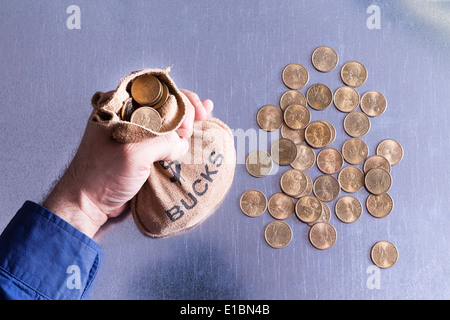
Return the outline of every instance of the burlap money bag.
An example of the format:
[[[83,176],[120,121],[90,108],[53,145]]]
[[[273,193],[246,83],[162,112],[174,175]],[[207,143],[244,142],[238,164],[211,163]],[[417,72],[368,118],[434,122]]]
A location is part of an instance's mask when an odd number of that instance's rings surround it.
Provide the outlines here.
[[[203,121],[194,123],[194,131],[190,141],[190,148],[188,154],[176,161],[154,163],[149,178],[140,191],[132,201],[131,206],[134,220],[142,232],[152,237],[164,237],[177,234],[188,230],[202,222],[214,212],[224,199],[232,183],[234,177],[236,158],[233,135],[228,127],[218,119],[208,118]]]
[[[170,133],[179,128],[184,119],[186,111],[186,105],[182,96],[176,85],[169,75],[170,68],[163,69],[145,69],[133,72],[128,76],[122,79],[115,91],[107,93],[99,92],[95,93],[91,100],[94,110],[90,118],[90,120],[107,129],[112,137],[117,141],[121,143],[138,142],[154,137]],[[159,132],[155,132],[136,124],[121,120],[118,114],[124,103],[130,96],[131,85],[134,79],[145,74],[150,74],[156,77],[168,86],[170,94],[165,104],[156,110],[161,116],[162,122],[162,126]]]

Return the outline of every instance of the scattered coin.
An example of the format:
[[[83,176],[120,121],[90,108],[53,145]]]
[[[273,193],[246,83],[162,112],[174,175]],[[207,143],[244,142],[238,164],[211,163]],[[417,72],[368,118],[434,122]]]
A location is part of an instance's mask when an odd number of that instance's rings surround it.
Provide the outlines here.
[[[313,225],[309,232],[309,239],[312,245],[317,249],[324,250],[328,249],[333,246],[337,239],[337,233],[335,228],[330,224],[326,222],[321,222]]]
[[[367,77],[367,71],[363,64],[359,62],[355,61],[351,61],[344,64],[341,70],[341,78],[344,83],[349,86],[354,87],[358,87],[362,85],[366,81]]]
[[[333,125],[329,122],[325,120],[319,120],[319,122],[321,122],[328,126],[331,132],[331,137],[329,141],[326,146],[328,146],[333,143],[336,137],[336,131]]]
[[[130,118],[130,122],[144,127],[152,131],[157,132],[161,129],[161,117],[158,112],[154,109],[150,107],[140,107],[134,111]]]
[[[135,101],[141,105],[145,106],[149,106],[157,102],[160,97],[162,93],[163,89],[162,83],[154,76],[150,75],[143,75],[136,78],[133,82],[131,88],[131,94]]]
[[[365,160],[363,168],[365,174],[366,173],[371,169],[376,168],[381,168],[385,170],[390,173],[391,169],[390,163],[389,163],[387,159],[382,156],[377,155],[373,155]]]
[[[261,215],[266,211],[267,207],[267,199],[265,195],[261,191],[257,190],[248,190],[243,193],[240,199],[240,208],[244,214],[250,217],[257,217]]]
[[[369,151],[367,144],[362,140],[358,138],[351,138],[345,141],[342,147],[342,154],[346,162],[350,164],[356,165],[364,162],[368,155]]]
[[[374,264],[383,269],[392,267],[396,263],[398,259],[398,251],[396,247],[391,243],[387,241],[379,241],[372,247],[370,255],[372,260]]]
[[[392,139],[386,139],[379,143],[376,150],[376,154],[380,156],[382,156],[387,159],[391,166],[398,164],[402,159],[403,157],[403,149],[401,145],[396,141]]]
[[[305,141],[305,129],[294,130],[290,128],[285,124],[282,124],[280,132],[282,137],[288,139],[292,141],[297,145]]]
[[[337,66],[338,62],[338,56],[336,52],[331,47],[327,46],[321,46],[316,48],[313,53],[311,58],[313,66],[319,71],[324,72],[329,72],[333,70]]]
[[[320,171],[326,174],[334,174],[338,172],[342,168],[344,160],[340,152],[333,148],[325,148],[320,151],[317,156],[317,165]]]
[[[380,168],[377,168],[369,170],[365,177],[365,185],[368,191],[373,194],[378,195],[385,193],[389,190],[392,184],[392,178],[388,172]]]
[[[296,130],[303,129],[307,126],[310,121],[311,117],[309,109],[305,106],[299,105],[290,105],[285,109],[284,114],[284,120],[286,125],[292,129]]]
[[[311,227],[315,224],[321,222],[329,222],[331,218],[331,211],[329,207],[325,202],[321,201],[322,208],[322,212],[319,218],[316,220],[307,224]]]
[[[282,248],[288,245],[292,238],[292,231],[289,225],[282,221],[273,221],[266,226],[264,234],[266,242],[273,248]]]
[[[320,175],[314,182],[313,187],[313,191],[316,197],[320,200],[324,202],[328,202],[332,201],[337,198],[340,192],[341,187],[338,180],[334,176],[328,175]]]
[[[313,167],[315,163],[316,159],[315,153],[313,149],[310,147],[304,144],[297,144],[297,154],[296,159],[289,165],[295,169],[297,169],[301,171],[306,171]]]
[[[323,84],[314,84],[308,88],[306,95],[307,102],[313,109],[318,110],[323,110],[327,108],[331,103],[333,99],[333,95],[331,90]]]
[[[276,130],[280,128],[283,122],[283,114],[281,110],[277,107],[272,105],[266,105],[259,109],[257,116],[257,122],[260,128],[266,131],[272,131]]]
[[[366,207],[369,213],[373,216],[377,218],[381,218],[385,217],[391,213],[393,209],[394,203],[393,205],[393,200],[388,193],[378,195],[370,194],[369,195],[366,200]]]
[[[305,140],[311,147],[316,148],[322,148],[328,145],[332,139],[332,131],[329,126],[327,126],[324,122],[318,121],[314,121],[309,124],[305,130]]]
[[[352,137],[358,138],[362,137],[368,133],[371,127],[370,120],[364,113],[357,111],[351,111],[344,119],[344,129],[346,133]]]
[[[285,67],[282,74],[282,79],[284,84],[290,89],[298,90],[304,87],[308,83],[309,79],[309,74],[307,70],[303,65],[296,63],[292,63]]]
[[[303,93],[297,90],[289,90],[284,93],[283,94],[280,99],[280,107],[283,112],[286,108],[291,105],[299,105],[306,106],[306,98]]]
[[[335,205],[335,213],[339,220],[345,223],[352,223],[358,220],[362,213],[362,206],[358,199],[354,197],[350,196],[344,196],[339,198]]]
[[[322,211],[322,205],[318,198],[310,195],[306,195],[298,199],[295,205],[295,211],[297,218],[301,221],[306,223],[310,223],[315,221],[321,217]]]
[[[368,91],[362,96],[361,101],[361,110],[367,115],[371,117],[376,117],[380,115],[385,112],[387,106],[387,102],[385,97],[384,96],[384,95],[377,91]]]
[[[341,186],[342,190],[349,193],[354,193],[360,190],[364,185],[364,174],[359,168],[351,166],[346,166],[348,167],[343,168],[338,175],[338,180]]]
[[[307,179],[307,186],[304,192],[295,198],[299,198],[308,195],[310,195],[312,191],[313,185],[313,184],[312,180],[308,174],[304,173]]]
[[[358,92],[352,87],[348,86],[344,86],[339,88],[335,91],[333,101],[334,99],[334,104],[339,111],[344,112],[350,112],[357,108],[360,102],[360,98]]]
[[[297,155],[297,148],[294,142],[288,139],[282,138],[274,142],[271,147],[271,155],[274,162],[280,165],[288,165],[294,161]]]
[[[263,177],[269,174],[272,169],[273,165],[272,159],[270,155],[263,151],[254,151],[248,155],[245,164],[247,170],[249,174],[255,177]]]
[[[292,197],[295,197],[301,194],[306,190],[307,184],[307,179],[304,173],[298,170],[294,169],[290,169],[283,173],[280,179],[280,186],[283,192]]]
[[[290,217],[294,213],[295,207],[295,203],[292,197],[280,192],[281,193],[276,193],[269,198],[268,205],[268,211],[272,217],[278,220],[284,220]],[[305,184],[306,186],[306,181]]]

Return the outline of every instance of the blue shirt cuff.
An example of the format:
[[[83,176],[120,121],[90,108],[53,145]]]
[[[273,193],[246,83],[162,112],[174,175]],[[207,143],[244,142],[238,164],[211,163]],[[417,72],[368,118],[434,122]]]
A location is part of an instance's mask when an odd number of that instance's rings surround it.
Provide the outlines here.
[[[84,298],[97,272],[102,254],[99,244],[47,209],[31,201],[27,201],[17,213],[0,236],[0,297],[8,299],[39,299],[76,300]]]

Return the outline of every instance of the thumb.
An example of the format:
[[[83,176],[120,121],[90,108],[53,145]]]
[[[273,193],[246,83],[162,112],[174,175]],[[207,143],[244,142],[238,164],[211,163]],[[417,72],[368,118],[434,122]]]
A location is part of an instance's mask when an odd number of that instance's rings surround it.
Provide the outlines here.
[[[158,138],[156,139],[159,140],[155,146],[155,149],[159,151],[157,151],[157,161],[162,160],[168,161],[172,161],[177,160],[184,156],[189,150],[190,145],[189,140],[185,138],[182,138],[175,132],[172,133]]]

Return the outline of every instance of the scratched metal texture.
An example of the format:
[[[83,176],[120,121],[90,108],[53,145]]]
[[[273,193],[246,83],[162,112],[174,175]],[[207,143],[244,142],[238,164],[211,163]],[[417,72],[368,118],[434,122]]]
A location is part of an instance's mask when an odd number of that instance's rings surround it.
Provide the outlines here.
[[[159,1],[129,0],[23,1],[1,0],[0,89],[2,100],[0,123],[1,202],[0,231],[4,228],[25,200],[41,201],[69,162],[79,142],[91,110],[90,99],[94,92],[114,89],[120,79],[135,69],[172,67],[172,75],[177,84],[215,102],[214,115],[234,129],[257,132],[256,111],[265,104],[277,104],[284,88],[280,76],[284,66],[292,62],[303,63],[310,72],[310,84],[322,82],[334,90],[342,86],[338,71],[345,61],[359,60],[368,68],[369,80],[357,91],[378,90],[386,96],[389,108],[382,116],[371,120],[371,131],[364,139],[373,155],[378,141],[393,137],[404,146],[405,155],[401,163],[392,168],[393,184],[390,193],[395,203],[394,212],[384,219],[375,219],[364,210],[362,217],[354,224],[343,224],[333,213],[331,221],[338,233],[337,243],[327,251],[315,250],[308,241],[308,227],[293,216],[285,221],[293,228],[293,240],[287,247],[277,250],[267,246],[263,236],[264,227],[273,220],[267,213],[253,220],[240,213],[238,199],[246,189],[257,188],[268,196],[279,191],[279,177],[287,168],[279,168],[274,175],[260,179],[250,177],[242,163],[238,163],[232,188],[220,208],[202,224],[188,233],[168,239],[151,239],[140,233],[129,214],[111,221],[96,239],[105,251],[104,259],[93,286],[90,298],[97,299],[450,299],[449,225],[450,221],[449,173],[450,65],[450,1],[295,1],[233,0]],[[380,272],[380,288],[369,289],[370,247],[379,240],[391,240],[399,249],[399,260],[394,267]],[[313,49],[324,44],[333,47],[340,56],[339,66],[330,73],[322,74],[313,69],[310,59]],[[326,119],[336,125],[337,137],[332,146],[339,150],[347,137],[342,128],[344,115],[331,106],[323,112],[312,111],[312,120]],[[71,3],[81,7],[81,30],[70,30],[66,28],[67,8]],[[366,27],[367,9],[372,3],[380,7],[381,29],[372,31]],[[355,195],[364,204],[368,192],[363,190]],[[307,172],[314,178],[320,173],[314,168]],[[260,136],[271,141],[276,135]],[[251,151],[248,145],[241,158]]]

